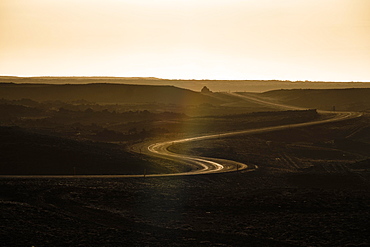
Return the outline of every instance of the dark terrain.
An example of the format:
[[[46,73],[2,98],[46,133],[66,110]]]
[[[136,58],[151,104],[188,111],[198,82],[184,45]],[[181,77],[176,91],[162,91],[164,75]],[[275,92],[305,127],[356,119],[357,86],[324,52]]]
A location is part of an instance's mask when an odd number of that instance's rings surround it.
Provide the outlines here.
[[[370,126],[369,105],[366,100],[367,90],[342,91],[285,90],[256,95],[280,103],[289,103],[310,108],[330,108],[334,104],[341,109],[363,111],[363,117],[344,121],[250,135],[244,135],[172,145],[169,149],[174,152],[229,159],[259,167],[255,170],[198,176],[119,178],[68,177],[55,178],[24,176],[20,177],[4,176],[0,177],[0,207],[1,213],[0,246],[370,246],[369,227],[370,215]],[[43,100],[36,98],[7,98],[0,100],[0,138],[1,151],[0,170],[3,175],[52,174],[72,175],[75,167],[78,174],[141,174],[145,171],[149,173],[166,173],[187,170],[182,167],[133,152],[132,148],[142,144],[185,137],[309,121],[328,117],[313,110],[291,111],[274,111],[270,108],[220,94],[202,95],[193,91],[194,98],[212,99],[212,103],[201,101],[190,105],[179,102],[162,102],[144,103],[141,99],[128,103],[107,104],[97,101],[91,102],[81,93],[72,100]],[[317,101],[309,102],[310,96],[313,92]]]
[[[7,83],[23,83],[46,84],[77,84],[100,83],[130,84],[141,85],[172,85],[176,87],[184,88],[196,91],[200,90],[204,86],[210,87],[213,91],[252,92],[262,92],[281,89],[325,89],[348,88],[370,88],[370,82],[337,82],[313,81],[315,82],[307,81],[263,80],[176,80],[148,77],[144,78],[136,77],[53,77],[49,76],[45,77],[24,77],[4,76],[0,76],[0,82]]]
[[[140,155],[123,151],[124,147],[116,144],[87,141],[80,141],[29,132],[23,129],[12,127],[0,127],[0,145],[2,152],[0,166],[0,175],[81,175],[144,174],[144,171],[151,173],[169,173],[187,171],[187,167],[176,167],[176,169],[168,169],[163,165],[159,165],[153,158],[142,159]]]
[[[262,93],[257,95],[263,98],[275,100],[279,101],[280,103],[302,107],[319,109],[324,110],[351,111],[370,111],[370,88],[348,88],[344,89],[328,89],[324,90],[314,89],[307,89],[277,90]]]
[[[110,104],[125,103],[158,103],[175,104],[186,103],[190,104],[213,103],[220,103],[217,99],[188,90],[179,88],[172,86],[154,86],[146,85],[124,84],[109,84],[105,83],[85,84],[64,84],[60,85],[48,84],[26,84],[0,83],[0,98],[9,99],[16,99],[29,98],[38,101],[48,101],[52,100],[69,101],[83,100],[100,103]]]
[[[267,112],[226,115],[190,117],[179,113],[167,112],[155,113],[147,111],[138,111],[118,112],[105,109],[99,109],[102,105],[93,105],[94,110],[84,105],[78,105],[62,104],[63,108],[54,109],[53,103],[47,106],[30,100],[11,101],[3,100],[4,104],[0,104],[0,119],[4,126],[0,127],[0,146],[3,152],[1,158],[0,175],[113,175],[155,173],[172,173],[188,171],[190,167],[185,167],[174,163],[139,154],[147,148],[140,143],[154,143],[158,139],[178,139],[184,137],[218,133],[284,124],[291,124],[314,120],[321,117],[315,110],[299,111],[289,111]],[[138,153],[132,152],[133,146],[142,146]]]
[[[308,184],[296,183],[289,174],[272,174],[261,172],[197,176],[129,179],[1,179],[1,202],[2,226],[0,232],[3,246],[172,246],[369,246],[369,207],[368,182],[364,182],[355,174],[346,175],[343,185],[337,188],[333,183],[342,183],[344,176],[339,176],[322,184]]]

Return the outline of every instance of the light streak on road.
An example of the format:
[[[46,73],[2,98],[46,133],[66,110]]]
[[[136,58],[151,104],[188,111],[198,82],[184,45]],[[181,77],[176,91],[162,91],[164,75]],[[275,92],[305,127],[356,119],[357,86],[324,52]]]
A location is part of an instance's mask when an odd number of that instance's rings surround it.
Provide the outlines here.
[[[184,163],[194,168],[187,172],[167,174],[124,175],[54,175],[26,176],[4,175],[0,177],[37,178],[123,178],[154,177],[175,176],[194,175],[218,173],[246,170],[252,171],[259,168],[255,165],[249,166],[245,164],[231,160],[201,157],[174,153],[169,151],[168,148],[172,145],[180,143],[214,139],[233,136],[251,134],[256,134],[275,131],[292,128],[296,128],[316,125],[346,120],[356,118],[362,116],[362,113],[356,112],[341,112],[317,111],[325,114],[329,113],[333,115],[331,118],[295,124],[291,124],[268,127],[229,132],[218,134],[207,135],[176,140],[151,144],[147,148],[149,155],[166,159],[179,163]],[[224,93],[238,98],[281,109],[290,110],[306,110],[308,109],[269,102],[255,97],[241,95],[234,93]]]

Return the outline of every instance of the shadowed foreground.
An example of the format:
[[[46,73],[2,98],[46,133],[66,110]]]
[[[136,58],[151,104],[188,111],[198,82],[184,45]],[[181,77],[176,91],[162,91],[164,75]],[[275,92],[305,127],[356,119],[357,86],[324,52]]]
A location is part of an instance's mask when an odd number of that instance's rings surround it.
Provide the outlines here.
[[[242,115],[214,116],[189,118],[171,113],[163,124],[155,119],[160,115],[147,112],[109,112],[102,110],[83,109],[73,110],[46,110],[45,116],[31,115],[27,117],[9,115],[4,121],[10,126],[18,123],[23,129],[12,127],[2,127],[2,155],[3,169],[14,169],[15,165],[22,170],[4,172],[4,174],[28,174],[23,170],[29,168],[27,156],[40,171],[52,168],[65,169],[52,174],[71,174],[74,167],[87,168],[85,174],[101,174],[102,168],[108,174],[130,171],[135,175],[152,166],[152,173],[171,173],[172,164],[157,163],[153,166],[151,160],[141,161],[139,155],[117,149],[124,146],[91,142],[104,136],[104,141],[123,141],[118,138],[130,138],[125,144],[141,141],[155,133],[154,123],[167,125],[169,137],[176,136],[180,126],[187,126],[185,133],[175,138],[190,138],[201,135],[218,136],[213,139],[205,138],[192,142],[178,142],[168,147],[169,151],[180,154],[233,160],[258,167],[255,171],[242,170],[238,172],[197,176],[121,178],[55,177],[0,177],[0,217],[2,223],[0,229],[1,246],[369,246],[370,194],[369,160],[370,140],[369,116],[366,112],[360,117],[343,121],[329,122],[314,110],[306,111],[269,112]],[[127,123],[123,126],[113,125],[115,120],[138,115],[140,122]],[[148,125],[147,131],[115,132],[120,129],[125,131],[142,122]],[[242,131],[257,127],[275,129],[269,133]],[[49,120],[57,119],[60,114],[68,116],[59,125]],[[238,96],[238,105],[243,105],[251,96]],[[300,128],[276,128],[271,126],[299,124]],[[141,152],[146,143],[139,143],[131,150]],[[304,122],[320,120],[322,124],[307,126]],[[99,116],[108,116],[113,122],[101,122]],[[44,135],[52,125],[55,136]],[[83,123],[77,124],[68,121],[76,121],[76,116],[82,117]],[[102,126],[92,125],[91,119],[99,122]],[[238,135],[218,135],[226,132],[232,132]],[[269,105],[282,107],[278,102]],[[27,108],[18,106],[20,112]],[[36,150],[40,151],[39,155],[34,156]],[[256,103],[264,103],[257,98]],[[108,131],[108,126],[116,129]]]
[[[175,246],[345,246],[364,246],[370,243],[368,231],[370,197],[368,193],[369,184],[355,175],[323,174],[322,184],[304,184],[305,179],[293,174],[269,174],[257,171],[244,173],[218,174],[197,176],[151,178],[111,179],[0,179],[1,195],[0,201],[2,224],[0,235],[2,240],[1,246]],[[341,181],[341,186],[337,188],[338,181]]]

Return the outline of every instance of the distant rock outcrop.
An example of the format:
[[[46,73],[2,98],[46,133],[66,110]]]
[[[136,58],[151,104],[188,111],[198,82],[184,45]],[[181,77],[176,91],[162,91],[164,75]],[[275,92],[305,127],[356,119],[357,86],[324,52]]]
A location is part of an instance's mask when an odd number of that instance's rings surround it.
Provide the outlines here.
[[[212,93],[212,90],[211,92],[207,86],[204,86],[201,91],[202,94],[208,94]]]

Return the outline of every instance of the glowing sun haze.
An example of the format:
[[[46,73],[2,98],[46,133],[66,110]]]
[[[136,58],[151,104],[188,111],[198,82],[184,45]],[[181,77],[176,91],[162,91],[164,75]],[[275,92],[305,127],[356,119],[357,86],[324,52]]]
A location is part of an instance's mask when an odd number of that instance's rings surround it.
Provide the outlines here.
[[[30,0],[0,0],[0,75],[18,75],[22,76],[43,75],[78,76],[123,76],[198,79],[273,79],[337,81],[370,81],[370,0],[362,0],[190,0]]]

